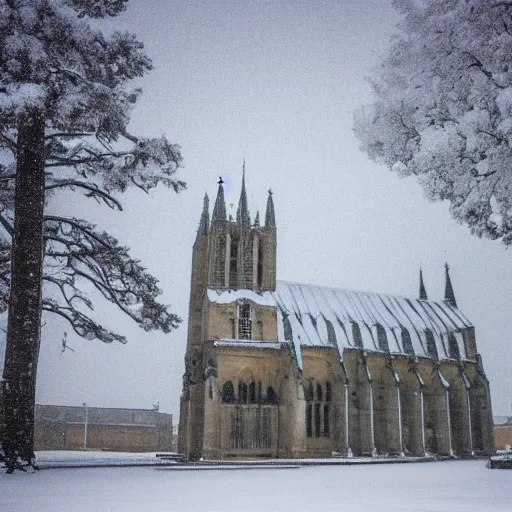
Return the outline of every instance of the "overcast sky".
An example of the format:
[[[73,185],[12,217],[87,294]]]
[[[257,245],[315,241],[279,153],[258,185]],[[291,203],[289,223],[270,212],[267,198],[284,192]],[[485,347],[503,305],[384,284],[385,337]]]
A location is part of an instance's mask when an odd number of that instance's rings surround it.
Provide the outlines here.
[[[130,339],[127,345],[105,345],[98,341],[85,341],[71,335],[69,327],[48,317],[44,326],[36,395],[39,403],[148,408],[157,399],[163,412],[172,412],[178,417],[186,336],[192,246],[201,213],[203,195],[207,191],[213,204],[219,174],[225,179],[228,204],[237,205],[243,158],[246,162],[248,198],[252,216],[264,210],[269,186],[274,192],[278,233],[277,279],[402,295],[417,296],[420,263],[430,299],[442,300],[444,288],[444,262],[448,260],[458,305],[475,326],[478,345],[491,386],[494,414],[510,414],[512,395],[512,359],[510,345],[512,329],[512,255],[501,244],[476,238],[449,217],[447,204],[429,203],[413,178],[402,180],[361,153],[352,130],[352,111],[372,98],[365,78],[384,54],[397,20],[389,0],[229,1],[130,0],[128,12],[116,21],[118,27],[136,32],[154,61],[155,69],[141,81],[144,93],[132,117],[131,132],[148,136],[164,135],[181,145],[186,165],[179,176],[188,182],[188,190],[179,195],[160,188],[148,196],[137,190],[123,196],[124,212],[115,212],[73,199],[74,212],[83,213],[121,239],[159,280],[163,291],[162,300],[185,319],[181,327],[170,335],[146,333],[113,309],[105,306],[99,313]],[[70,196],[63,196],[55,208],[70,211]],[[70,349],[61,354],[61,337],[67,329]]]

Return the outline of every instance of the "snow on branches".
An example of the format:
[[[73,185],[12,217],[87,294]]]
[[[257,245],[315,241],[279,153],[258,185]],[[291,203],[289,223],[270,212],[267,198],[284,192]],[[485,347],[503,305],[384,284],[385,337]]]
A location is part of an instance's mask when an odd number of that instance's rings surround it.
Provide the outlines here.
[[[474,234],[500,240],[506,245],[512,245],[512,49],[512,2],[472,0],[395,0],[394,5],[404,16],[400,25],[401,33],[395,38],[388,55],[379,66],[371,80],[376,97],[375,102],[356,111],[354,128],[364,151],[374,160],[403,176],[416,175],[431,200],[449,200],[451,214],[461,223],[466,223]]]
[[[14,190],[17,169],[18,125],[21,114],[29,109],[42,111],[45,121],[44,159],[46,203],[61,190],[76,191],[113,209],[122,210],[119,194],[134,186],[146,192],[160,184],[178,193],[186,184],[175,176],[182,163],[180,147],[164,138],[140,138],[127,131],[131,111],[141,92],[131,84],[132,79],[143,76],[152,66],[139,40],[131,33],[115,32],[108,36],[90,26],[86,18],[114,17],[126,8],[127,0],[0,0],[0,100],[0,222],[5,236],[0,242],[0,312],[7,308],[11,263],[9,258],[10,238],[13,228]],[[69,321],[76,333],[88,339],[97,338],[105,342],[120,341],[125,343],[125,338],[102,327],[89,315],[95,304],[80,287],[94,287],[104,298],[117,306],[145,330],[159,329],[167,333],[182,321],[156,300],[160,292],[155,278],[147,274],[139,262],[130,257],[128,248],[120,246],[115,239],[86,221],[65,216],[56,218],[46,216],[44,226],[45,249],[43,310],[57,314]]]
[[[116,239],[104,232],[98,232],[93,225],[82,220],[47,216],[45,226],[45,238],[46,242],[44,279],[49,298],[43,300],[43,309],[57,314],[68,320],[77,334],[87,339],[97,338],[105,342],[119,341],[125,343],[125,338],[104,328],[85,314],[84,309],[94,310],[93,302],[81,289],[80,284],[92,285],[104,298],[117,306],[146,331],[159,329],[166,333],[177,327],[180,320],[177,316],[168,312],[166,307],[158,303],[154,298],[162,292],[157,286],[157,280],[145,272],[139,261],[130,258],[127,247],[119,246]]]

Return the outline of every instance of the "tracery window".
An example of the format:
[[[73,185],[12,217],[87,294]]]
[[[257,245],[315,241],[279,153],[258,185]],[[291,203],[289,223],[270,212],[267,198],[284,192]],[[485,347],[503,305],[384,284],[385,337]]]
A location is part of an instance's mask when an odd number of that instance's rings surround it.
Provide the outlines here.
[[[238,306],[238,339],[252,339],[252,328],[251,307],[249,303],[239,303]]]
[[[248,403],[248,397],[249,395],[248,390],[248,386],[247,384],[243,382],[239,382],[238,387],[238,399],[239,403],[245,404]]]
[[[259,404],[263,403],[274,404],[278,404],[278,397],[276,392],[272,386],[267,387],[266,397],[262,397],[262,382],[249,379],[238,381],[238,393],[235,397],[235,389],[232,381],[227,381],[222,388],[221,399],[222,403],[230,404],[237,403],[242,405],[247,404]]]
[[[324,389],[321,383],[317,382],[315,387],[311,381],[306,381],[304,385],[304,394],[306,402],[306,433],[307,437],[330,437],[330,402],[332,398],[332,390],[330,382],[325,382],[325,394]]]

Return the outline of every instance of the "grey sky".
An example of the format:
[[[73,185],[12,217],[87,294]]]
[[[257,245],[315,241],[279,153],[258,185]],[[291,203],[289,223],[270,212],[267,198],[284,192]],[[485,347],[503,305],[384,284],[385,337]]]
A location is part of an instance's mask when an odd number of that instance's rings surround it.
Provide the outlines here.
[[[510,336],[512,332],[511,255],[498,243],[477,239],[448,216],[448,204],[428,203],[413,178],[404,180],[367,160],[352,132],[352,111],[371,97],[365,78],[384,53],[397,19],[389,1],[209,1],[131,0],[129,10],[117,25],[136,32],[154,61],[155,70],[140,82],[145,92],[133,115],[131,129],[136,134],[158,136],[165,133],[171,141],[181,143],[186,166],[179,175],[188,182],[188,190],[178,196],[161,188],[148,196],[133,190],[122,198],[125,212],[111,212],[83,201],[75,207],[119,237],[159,280],[164,291],[163,300],[185,319],[181,327],[170,335],[145,333],[111,307],[99,312],[129,337],[129,345],[105,345],[68,336],[68,344],[76,351],[60,354],[62,333],[70,328],[49,317],[43,331],[37,398],[40,403],[126,407],[150,407],[153,399],[160,400],[161,410],[178,414],[185,343],[192,246],[206,190],[213,202],[219,174],[226,180],[227,202],[237,205],[243,158],[246,162],[248,197],[253,218],[258,208],[263,214],[268,187],[273,187],[278,231],[278,279],[413,296],[418,292],[418,270],[421,262],[430,299],[443,299],[444,261],[449,262],[458,305],[475,325],[478,344],[491,385],[494,414],[509,414],[512,389]],[[70,195],[54,208],[66,208]]]

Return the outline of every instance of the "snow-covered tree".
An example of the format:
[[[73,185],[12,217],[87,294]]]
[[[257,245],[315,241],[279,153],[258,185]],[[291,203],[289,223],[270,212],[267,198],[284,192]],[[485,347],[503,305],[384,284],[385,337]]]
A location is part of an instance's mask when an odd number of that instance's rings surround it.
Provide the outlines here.
[[[512,245],[512,1],[488,0],[395,0],[394,5],[403,16],[399,26],[400,32],[394,40],[388,54],[379,66],[371,80],[376,100],[355,113],[355,132],[361,142],[362,149],[374,160],[403,176],[416,175],[429,199],[449,201],[451,214],[460,222],[468,225],[474,234],[500,240],[507,245]]]
[[[115,16],[125,9],[127,0],[0,0],[0,222],[6,232],[0,241],[0,310],[8,309],[7,345],[1,392],[0,438],[8,471],[34,464],[33,441],[35,388],[42,310],[54,313],[68,320],[76,333],[88,339],[97,338],[104,342],[125,341],[123,337],[104,327],[89,315],[94,303],[81,289],[83,282],[91,285],[105,298],[115,304],[145,330],[159,329],[169,333],[181,320],[155,299],[160,294],[157,283],[116,239],[85,220],[70,217],[44,215],[45,200],[60,190],[74,190],[115,209],[122,209],[115,195],[134,185],[145,191],[161,184],[179,192],[185,184],[174,177],[181,160],[180,148],[163,138],[156,139],[138,138],[127,132],[131,109],[141,92],[130,83],[151,69],[151,63],[134,34],[115,32],[108,37],[91,26],[89,19]]]

